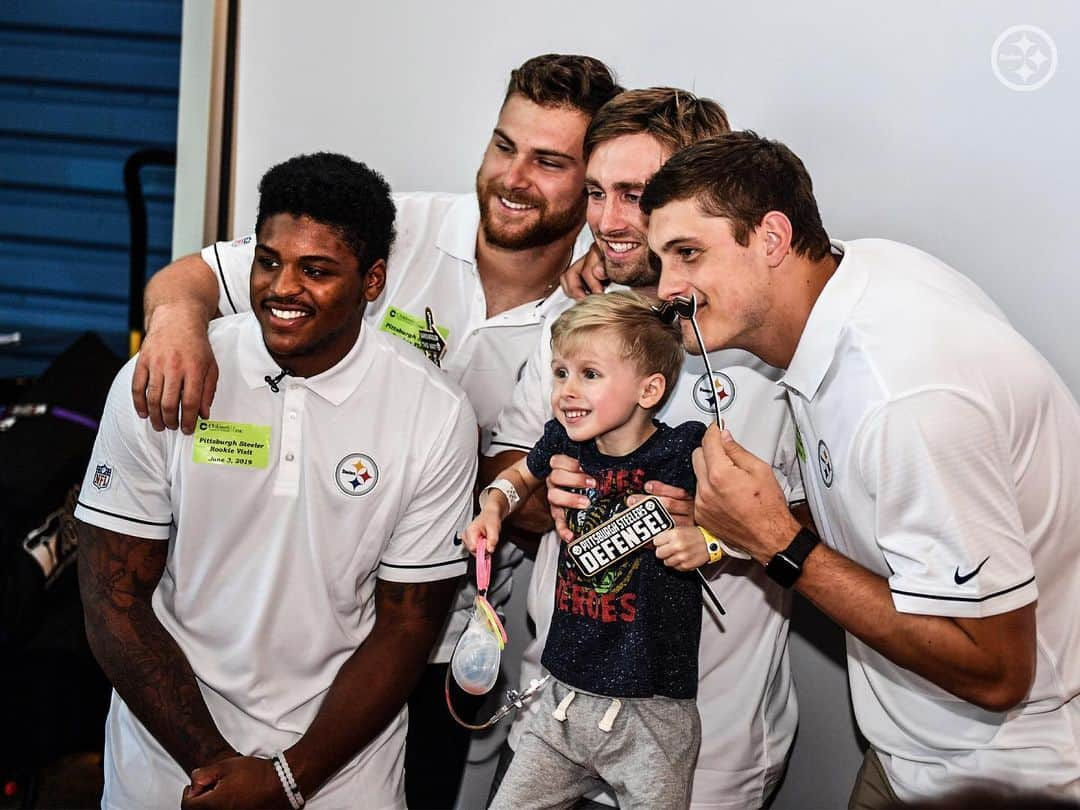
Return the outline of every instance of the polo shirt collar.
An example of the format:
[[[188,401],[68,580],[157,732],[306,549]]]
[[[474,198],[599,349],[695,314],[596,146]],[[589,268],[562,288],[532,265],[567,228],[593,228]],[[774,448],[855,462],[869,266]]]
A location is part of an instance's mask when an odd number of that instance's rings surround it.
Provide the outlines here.
[[[284,377],[281,384],[298,384],[309,389],[335,406],[339,405],[357,389],[365,372],[372,362],[374,337],[369,326],[365,321],[356,343],[340,361],[328,370],[311,377]],[[238,348],[241,372],[245,383],[253,390],[267,385],[266,376],[276,377],[281,371],[281,367],[270,355],[263,341],[258,319],[252,314],[245,325],[245,330]]]
[[[454,258],[472,265],[476,265],[476,243],[480,220],[478,197],[474,194],[462,194],[452,205],[444,218],[437,237],[436,245],[438,249]]]
[[[441,225],[436,242],[437,249],[454,258],[472,265],[476,265],[476,244],[480,221],[479,201],[475,193],[461,195],[451,206]],[[574,244],[571,262],[576,261],[586,254],[593,243],[592,234],[586,224],[578,234]]]
[[[835,358],[843,330],[851,312],[865,289],[868,279],[866,267],[858,261],[857,253],[838,240],[832,240],[833,252],[843,254],[838,267],[815,301],[790,364],[780,383],[808,400],[813,399]]]

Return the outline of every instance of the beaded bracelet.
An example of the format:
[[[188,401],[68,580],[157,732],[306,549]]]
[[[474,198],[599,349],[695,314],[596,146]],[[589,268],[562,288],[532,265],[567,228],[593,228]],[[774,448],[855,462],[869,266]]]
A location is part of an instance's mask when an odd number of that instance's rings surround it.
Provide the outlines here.
[[[295,779],[283,752],[279,751],[271,757],[273,765],[293,810],[300,810],[307,803],[300,791]]]

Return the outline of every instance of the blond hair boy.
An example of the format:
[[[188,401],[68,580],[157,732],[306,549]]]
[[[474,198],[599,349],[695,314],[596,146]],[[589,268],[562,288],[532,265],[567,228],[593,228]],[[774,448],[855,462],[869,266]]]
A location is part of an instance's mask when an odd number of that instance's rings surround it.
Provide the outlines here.
[[[570,564],[565,545],[561,548],[552,624],[541,662],[555,679],[541,698],[540,712],[530,720],[492,808],[561,807],[604,782],[613,788],[621,806],[686,807],[701,733],[696,703],[698,645],[701,625],[700,587],[693,573],[668,567],[657,555],[670,556],[671,548],[653,550],[649,544],[589,577]],[[692,455],[706,428],[695,421],[672,428],[654,419],[679,374],[684,356],[678,327],[662,323],[648,300],[632,292],[617,292],[585,299],[561,315],[552,326],[553,418],[529,455],[505,471],[482,494],[481,512],[464,532],[464,543],[473,552],[481,542],[492,551],[498,542],[501,523],[517,503],[542,485],[552,456],[561,453],[577,458],[590,478],[589,507],[569,513],[567,522],[577,536],[624,510],[628,495],[642,493],[648,479],[694,491]],[[686,542],[696,566],[709,560],[701,540],[691,544],[671,532],[656,539],[662,545]]]

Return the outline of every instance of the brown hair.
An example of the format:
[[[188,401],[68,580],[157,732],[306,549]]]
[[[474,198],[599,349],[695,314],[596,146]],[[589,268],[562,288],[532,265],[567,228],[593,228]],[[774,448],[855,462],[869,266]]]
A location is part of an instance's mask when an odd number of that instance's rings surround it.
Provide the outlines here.
[[[641,375],[660,373],[665,377],[665,392],[655,409],[660,408],[674,389],[684,358],[684,354],[680,328],[677,323],[665,324],[658,316],[651,301],[631,291],[620,291],[588,296],[560,315],[553,323],[551,333],[551,344],[554,351],[567,354],[576,354],[596,339],[599,332],[609,332],[619,341],[622,357],[634,362]]]
[[[730,220],[733,238],[742,246],[749,244],[749,236],[769,211],[780,211],[790,220],[792,227],[792,250],[816,262],[829,254],[830,245],[813,193],[812,181],[802,161],[785,144],[763,138],[751,131],[744,131],[706,140],[682,150],[664,164],[647,185],[640,202],[641,210],[646,214],[673,201],[695,199],[702,213]]]
[[[591,57],[578,55],[546,54],[531,58],[512,71],[503,103],[512,95],[516,93],[541,106],[570,107],[581,111],[591,118],[606,103],[622,91],[610,69],[601,61]]]
[[[669,87],[653,87],[622,92],[602,107],[596,114],[586,132],[584,143],[584,153],[586,160],[594,149],[603,142],[622,136],[644,132],[653,136],[671,154],[698,141],[730,132],[730,126],[724,109],[715,101],[699,98],[692,93]]]

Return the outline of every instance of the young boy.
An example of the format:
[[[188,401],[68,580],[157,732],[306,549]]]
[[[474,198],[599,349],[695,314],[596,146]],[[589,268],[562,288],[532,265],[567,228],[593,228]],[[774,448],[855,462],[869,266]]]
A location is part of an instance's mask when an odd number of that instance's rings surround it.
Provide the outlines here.
[[[494,809],[569,806],[602,781],[612,786],[621,807],[686,808],[701,731],[696,703],[697,659],[701,620],[700,587],[693,573],[667,568],[649,544],[588,578],[571,565],[566,546],[561,547],[553,619],[541,662],[555,679],[542,696],[540,711],[530,722],[492,805]],[[699,445],[706,426],[694,421],[672,428],[653,419],[679,374],[684,356],[678,326],[663,324],[647,300],[631,292],[590,296],[560,316],[552,326],[554,384],[550,402],[555,418],[547,423],[543,437],[526,458],[506,470],[481,494],[481,511],[463,535],[470,552],[481,543],[494,550],[502,520],[550,474],[549,458],[560,453],[576,457],[592,480],[588,507],[567,516],[576,537],[625,509],[627,495],[643,492],[646,480],[658,480],[693,492],[692,451]],[[700,537],[693,548],[698,565],[709,561]],[[670,533],[657,538],[658,543],[682,543]]]

